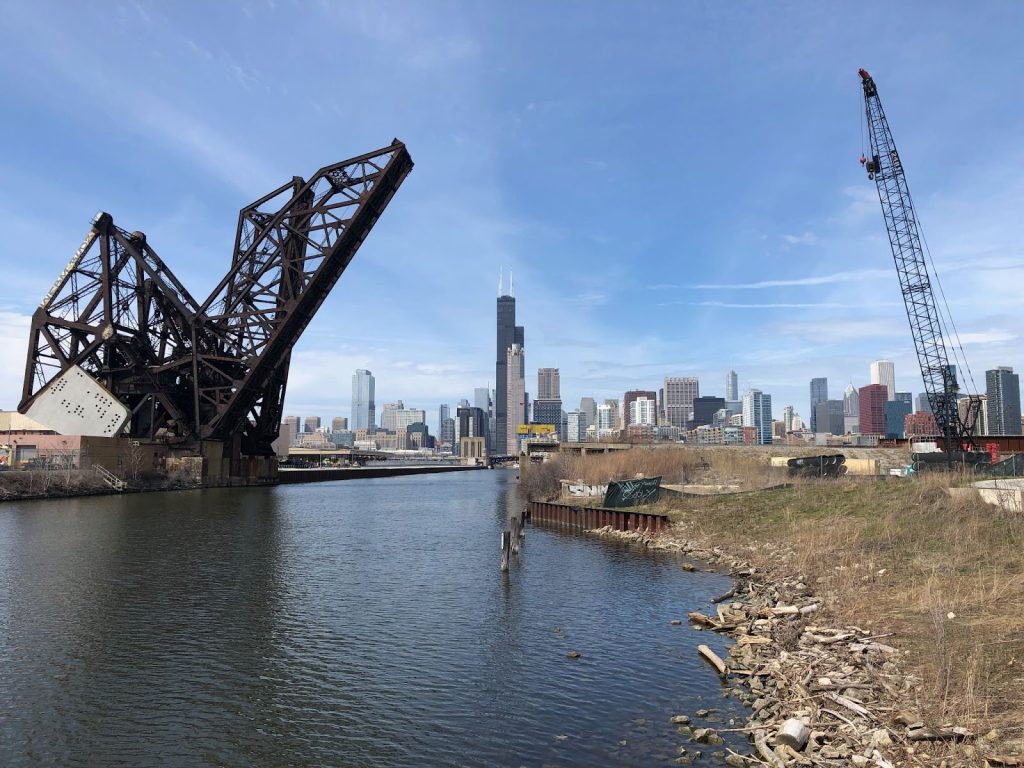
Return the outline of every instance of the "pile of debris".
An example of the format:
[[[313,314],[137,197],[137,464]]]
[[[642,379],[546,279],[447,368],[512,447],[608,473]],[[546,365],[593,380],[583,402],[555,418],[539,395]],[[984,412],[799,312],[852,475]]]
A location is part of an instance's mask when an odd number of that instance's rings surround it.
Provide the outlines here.
[[[751,707],[752,754],[743,759],[776,767],[802,765],[849,765],[891,768],[914,755],[927,760],[930,742],[965,742],[960,751],[964,757],[987,761],[992,765],[1017,765],[1017,757],[988,754],[1000,735],[994,730],[979,738],[966,728],[950,724],[927,724],[903,706],[916,699],[915,680],[900,673],[897,649],[881,641],[887,637],[855,626],[831,627],[813,623],[820,605],[806,584],[788,581],[771,584],[755,582],[753,569],[747,568],[735,588],[716,601],[716,616],[689,613],[690,622],[703,629],[729,634],[736,639],[724,661],[703,645],[698,650],[732,686],[730,693]]]

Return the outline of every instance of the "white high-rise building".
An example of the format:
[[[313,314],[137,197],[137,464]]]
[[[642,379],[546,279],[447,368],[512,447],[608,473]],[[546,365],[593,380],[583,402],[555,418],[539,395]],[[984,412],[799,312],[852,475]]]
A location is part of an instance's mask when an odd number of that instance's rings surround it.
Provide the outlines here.
[[[854,387],[851,382],[846,388],[844,394],[844,416],[850,417],[859,416],[859,394],[858,389]]]
[[[743,399],[743,409],[742,422],[744,427],[754,427],[756,431],[755,442],[760,445],[772,445],[772,427],[771,396],[763,393],[759,390],[753,389],[745,393]]]
[[[653,426],[656,424],[657,402],[645,396],[641,396],[630,403],[630,425],[644,425]]]
[[[375,381],[371,371],[358,368],[352,378],[351,422],[353,431],[363,429],[374,430],[376,417],[374,395]]]
[[[895,383],[894,366],[893,362],[886,360],[878,360],[870,364],[870,375],[872,384],[880,384],[887,387],[887,400],[892,401],[895,399]]]
[[[525,364],[525,353],[523,347],[518,344],[512,344],[508,349],[506,357],[507,377],[507,419],[506,450],[507,455],[518,455],[518,439],[517,428],[527,422],[526,411]]]
[[[784,428],[787,433],[793,431],[793,418],[795,414],[794,408],[791,404],[784,407],[783,418]]]
[[[739,399],[738,394],[738,378],[737,374],[734,370],[730,370],[726,375],[725,388],[725,399],[729,401],[736,401]]]
[[[615,429],[615,414],[611,405],[606,403],[597,406],[597,417],[596,426],[599,433],[606,430],[611,431]]]
[[[393,403],[383,403],[380,414],[381,418],[380,426],[383,431],[393,432],[396,430],[396,413],[405,407],[403,402],[400,400]]]

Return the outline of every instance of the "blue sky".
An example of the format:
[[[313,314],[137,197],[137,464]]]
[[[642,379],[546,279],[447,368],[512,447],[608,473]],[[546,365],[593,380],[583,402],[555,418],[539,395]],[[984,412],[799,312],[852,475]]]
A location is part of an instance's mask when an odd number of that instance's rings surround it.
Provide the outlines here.
[[[1019,99],[1024,5],[1016,3],[602,3],[300,2],[252,0],[233,3],[0,3],[7,32],[0,62],[4,91],[0,184],[0,408],[14,408],[19,397],[30,314],[81,241],[96,209],[109,210],[120,227],[139,229],[194,295],[206,295],[227,268],[239,208],[296,174],[402,139],[417,165],[294,351],[286,410],[294,414],[348,415],[353,369],[367,367],[376,375],[377,399],[426,408],[433,425],[439,402],[454,404],[494,378],[494,306],[499,268],[514,270],[519,322],[525,325],[529,391],[541,366],[560,367],[564,399],[619,397],[629,388],[656,388],[664,375],[698,375],[702,394],[723,394],[725,371],[736,369],[741,385],[772,393],[776,418],[788,402],[807,418],[808,379],[827,375],[832,395],[866,382],[871,359],[895,360],[898,389],[922,389],[874,186],[860,170],[862,103],[857,67],[874,74],[975,380],[983,390],[986,367],[1024,364],[1020,354],[1024,188],[1024,103]]]

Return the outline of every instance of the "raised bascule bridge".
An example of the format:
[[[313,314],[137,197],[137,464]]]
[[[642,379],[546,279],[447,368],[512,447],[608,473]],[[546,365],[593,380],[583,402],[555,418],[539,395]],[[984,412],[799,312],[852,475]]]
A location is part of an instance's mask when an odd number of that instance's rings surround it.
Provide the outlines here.
[[[22,399],[18,409],[62,434],[128,439],[133,446],[151,445],[179,457],[203,457],[204,477],[209,484],[261,482],[277,474],[273,444],[279,433],[292,348],[358,250],[414,164],[404,144],[396,139],[389,146],[321,168],[308,181],[298,176],[240,210],[234,248],[227,272],[205,300],[196,300],[159,257],[143,233],[119,228],[109,213],[98,212],[84,241],[32,317]]]

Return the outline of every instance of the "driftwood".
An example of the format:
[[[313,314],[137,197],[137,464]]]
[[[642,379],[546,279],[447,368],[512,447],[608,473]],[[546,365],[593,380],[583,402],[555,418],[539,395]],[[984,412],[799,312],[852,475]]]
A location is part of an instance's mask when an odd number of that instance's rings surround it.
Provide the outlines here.
[[[787,745],[797,751],[801,750],[807,743],[810,732],[810,729],[800,720],[794,718],[790,718],[783,723],[782,727],[775,737],[776,743]]]
[[[728,672],[726,665],[719,656],[706,645],[698,645],[697,650],[706,660],[714,666],[719,675],[726,676]]]

